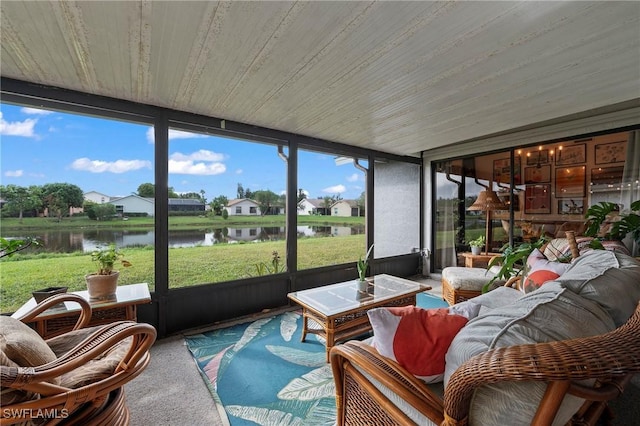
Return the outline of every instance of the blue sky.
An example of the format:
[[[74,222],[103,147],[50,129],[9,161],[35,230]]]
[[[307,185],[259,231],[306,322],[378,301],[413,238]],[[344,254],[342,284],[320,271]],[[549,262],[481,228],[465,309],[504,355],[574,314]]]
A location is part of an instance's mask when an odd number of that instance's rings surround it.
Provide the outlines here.
[[[84,192],[97,191],[113,197],[134,194],[141,183],[154,182],[154,153],[153,130],[150,126],[4,104],[0,104],[0,154],[1,184],[25,186],[62,182],[78,185]],[[171,130],[169,148],[169,185],[178,193],[205,191],[207,202],[222,194],[231,199],[236,198],[238,182],[250,190],[270,190],[279,194],[285,191],[286,164],[278,157],[275,146]],[[336,166],[332,155],[301,151],[299,155],[299,186],[312,198],[339,194],[345,199],[358,198],[365,188],[364,174],[351,165]]]

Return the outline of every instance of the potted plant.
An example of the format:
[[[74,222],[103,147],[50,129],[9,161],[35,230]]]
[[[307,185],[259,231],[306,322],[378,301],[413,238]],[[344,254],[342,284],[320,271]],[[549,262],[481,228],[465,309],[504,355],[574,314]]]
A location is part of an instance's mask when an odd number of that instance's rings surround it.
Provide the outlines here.
[[[588,222],[588,226],[583,235],[610,240],[621,240],[630,234],[632,239],[640,246],[640,199],[631,203],[630,211],[624,212],[620,212],[617,204],[609,202],[600,202],[588,208],[586,215]],[[595,248],[602,248],[602,244],[598,240],[594,240],[591,245]]]
[[[85,276],[88,292],[91,300],[101,300],[113,298],[116,292],[117,286],[117,282],[119,275],[119,271],[114,271],[115,264],[119,261],[123,267],[127,267],[132,266],[130,262],[124,259],[124,254],[116,248],[114,243],[105,248],[98,248],[91,253],[91,259],[99,265],[98,271],[93,274],[89,274]]]
[[[545,236],[541,236],[537,241],[520,243],[514,246],[507,244],[501,248],[501,254],[491,259],[486,269],[490,269],[494,266],[499,266],[500,268],[492,279],[482,287],[482,293],[486,293],[490,289],[493,282],[499,279],[507,281],[523,274],[527,259],[534,249],[540,249],[548,240]]]
[[[477,255],[481,254],[482,247],[484,246],[485,242],[485,236],[479,236],[479,237],[473,240],[469,241],[469,246],[470,244],[472,254]]]
[[[372,245],[367,251],[364,261],[361,256],[357,263],[358,277],[358,289],[361,291],[366,291],[367,287],[366,277],[368,266],[369,258],[372,252],[374,245]]]

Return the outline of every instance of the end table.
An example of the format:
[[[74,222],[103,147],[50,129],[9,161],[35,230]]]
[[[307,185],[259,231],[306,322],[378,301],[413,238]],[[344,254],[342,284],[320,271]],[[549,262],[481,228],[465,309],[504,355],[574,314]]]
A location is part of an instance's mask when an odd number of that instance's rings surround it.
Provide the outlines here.
[[[127,320],[137,321],[136,305],[152,302],[147,283],[118,286],[115,298],[110,300],[91,302],[87,291],[74,292],[90,302],[92,309],[92,316],[89,326],[105,324],[115,321]],[[80,308],[78,304],[73,302],[65,302],[59,307],[53,307],[40,314],[32,321],[27,324],[33,328],[45,339],[69,332],[76,323],[80,313]],[[18,319],[36,306],[35,299],[31,298],[11,316]]]
[[[471,268],[476,267],[487,267],[489,261],[495,256],[501,255],[498,253],[490,253],[486,254],[482,253],[482,254],[475,255],[469,252],[461,253],[465,260],[465,267]]]

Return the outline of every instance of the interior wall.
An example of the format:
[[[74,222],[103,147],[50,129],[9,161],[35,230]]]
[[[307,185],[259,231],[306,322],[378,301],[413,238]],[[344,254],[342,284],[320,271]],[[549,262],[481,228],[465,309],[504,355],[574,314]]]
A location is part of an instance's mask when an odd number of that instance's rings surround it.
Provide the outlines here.
[[[423,189],[425,204],[424,242],[426,247],[434,248],[434,239],[435,191],[431,184],[434,178],[433,161],[472,156],[482,155],[482,161],[476,161],[477,174],[480,179],[493,180],[494,161],[509,158],[509,150],[513,148],[538,147],[534,144],[547,144],[551,141],[557,141],[565,146],[585,138],[592,139],[591,134],[598,145],[618,141],[620,133],[613,134],[617,129],[625,135],[629,130],[640,127],[640,109],[638,99],[623,105],[620,109],[586,117],[569,117],[566,122],[555,122],[532,128],[517,130],[507,134],[502,134],[423,152],[423,179],[427,183]],[[589,146],[586,153],[585,172],[588,186],[591,172],[596,167],[594,147]],[[545,220],[566,220],[567,216],[558,214],[558,199],[553,199],[552,215],[545,215]],[[585,196],[585,206],[590,202],[598,202],[597,196],[592,197],[587,186]],[[521,173],[525,172],[526,160],[523,156],[521,163]],[[520,212],[523,211],[524,201],[520,199]],[[604,136],[599,132],[612,132]],[[504,219],[510,219],[508,213]],[[584,220],[582,213],[579,219]]]

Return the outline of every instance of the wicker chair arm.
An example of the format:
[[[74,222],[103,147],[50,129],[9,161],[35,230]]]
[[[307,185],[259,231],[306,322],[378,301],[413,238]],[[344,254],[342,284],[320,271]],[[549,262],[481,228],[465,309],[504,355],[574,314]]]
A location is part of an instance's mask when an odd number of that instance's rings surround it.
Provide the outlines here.
[[[156,331],[151,325],[147,324],[128,321],[119,321],[102,326],[69,351],[52,362],[36,367],[14,367],[0,366],[0,379],[2,388],[8,388],[28,390],[46,395],[52,395],[70,390],[47,382],[53,378],[72,371],[80,366],[97,357],[123,340],[132,336],[132,340],[127,352],[122,359],[111,377],[105,380],[113,379],[120,373],[137,369],[141,371],[148,362],[149,350],[155,341]],[[117,388],[119,384],[112,388]]]
[[[520,290],[522,278],[521,276],[515,276],[510,278],[506,281],[504,285],[506,287],[513,288],[519,290]]]
[[[446,425],[461,425],[467,423],[471,399],[475,389],[484,385],[504,381],[536,381],[551,382],[550,387],[564,387],[564,392],[570,393],[571,382],[588,379],[599,379],[603,381],[623,381],[625,376],[640,372],[640,304],[634,314],[626,324],[611,332],[586,338],[580,338],[562,341],[497,348],[475,356],[459,367],[451,377],[446,390],[444,403],[447,421]],[[558,407],[549,408],[540,406],[537,413],[545,411],[547,415],[555,416]],[[577,385],[575,393],[586,397],[585,389]],[[561,397],[554,400],[561,401]]]
[[[89,324],[92,316],[92,309],[90,303],[85,299],[77,294],[69,293],[62,293],[64,294],[59,294],[49,297],[37,305],[32,309],[17,319],[26,323],[35,319],[39,314],[56,305],[62,302],[69,301],[74,302],[79,304],[81,309],[79,318],[74,327],[73,330],[84,328]]]
[[[359,422],[363,424],[368,422],[361,417],[366,413],[375,412],[376,408],[383,407],[386,414],[390,414],[393,418],[402,419],[401,423],[409,424],[413,423],[409,418],[370,383],[368,377],[372,378],[391,390],[402,399],[411,405],[422,414],[437,424],[443,422],[443,403],[441,398],[429,390],[425,384],[394,361],[379,354],[374,348],[367,344],[359,341],[350,341],[340,345],[333,347],[330,354],[330,360],[336,385],[336,402],[339,412],[344,409],[345,387],[345,380],[348,374],[353,379],[360,381],[360,386],[365,389],[372,398],[369,402],[371,406],[363,406],[365,398],[359,398],[358,403],[358,408],[361,412]],[[344,417],[339,416],[338,425],[344,424]]]

